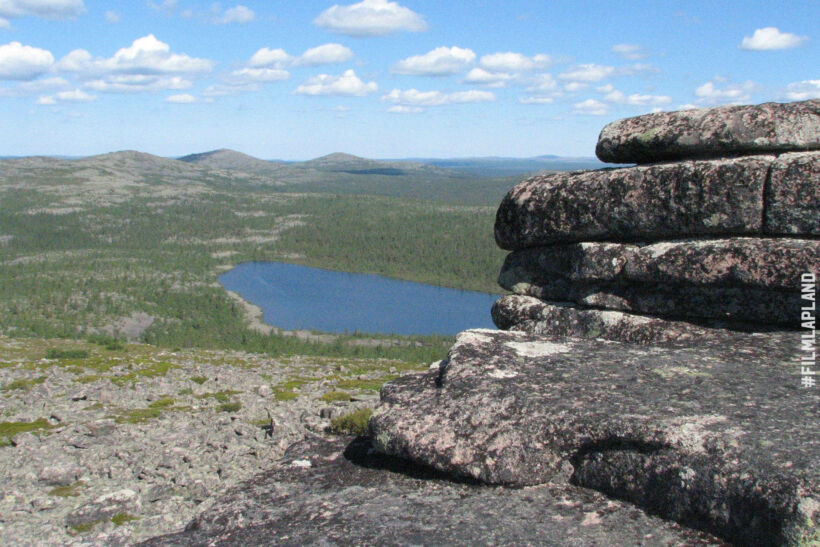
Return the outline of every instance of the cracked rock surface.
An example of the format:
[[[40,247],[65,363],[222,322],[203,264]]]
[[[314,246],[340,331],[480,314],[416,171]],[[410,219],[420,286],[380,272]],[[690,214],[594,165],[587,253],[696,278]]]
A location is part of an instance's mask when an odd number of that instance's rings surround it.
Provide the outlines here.
[[[820,517],[820,490],[816,462],[820,454],[820,392],[800,387],[796,366],[798,333],[728,334],[722,341],[697,340],[689,345],[671,347],[643,346],[609,341],[538,337],[515,331],[471,330],[460,334],[447,359],[427,373],[404,377],[382,387],[381,402],[370,421],[371,435],[382,452],[485,483],[524,486],[563,481],[600,490],[614,497],[632,501],[651,512],[721,536],[725,540],[747,544],[794,544],[816,532],[809,527]]]
[[[596,154],[603,162],[624,163],[645,163],[689,158],[819,149],[820,145],[820,99],[798,102],[735,106],[656,113],[619,120],[608,125],[601,131],[596,148]]]
[[[613,500],[591,490],[562,482],[517,489],[454,481],[434,471],[375,453],[366,437],[329,440],[311,437],[291,447],[277,465],[228,491],[218,502],[191,522],[184,532],[151,539],[144,546],[237,545],[423,545],[551,545],[576,546],[601,545],[667,546],[722,545],[718,538],[648,515],[631,504]]]

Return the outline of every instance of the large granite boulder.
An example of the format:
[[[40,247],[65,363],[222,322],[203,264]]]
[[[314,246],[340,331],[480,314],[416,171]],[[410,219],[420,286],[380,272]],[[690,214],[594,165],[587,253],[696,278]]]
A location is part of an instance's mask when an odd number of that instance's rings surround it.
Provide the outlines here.
[[[633,545],[637,546],[680,545],[721,545],[720,540],[703,532],[697,532],[644,513],[628,503],[612,500],[591,490],[567,484],[548,484],[525,489],[507,489],[454,481],[421,466],[415,466],[374,453],[366,438],[326,440],[310,438],[290,448],[273,468],[228,491],[186,527],[184,532],[158,537],[141,544],[148,546],[235,545],[327,546],[346,545],[414,546],[421,545]]]
[[[766,188],[765,201],[766,205],[764,222],[766,234],[772,234],[820,236],[820,152],[786,154],[780,156],[771,168],[770,182]]]
[[[781,238],[737,238],[665,241],[649,244],[589,242],[534,248],[517,251],[508,255],[499,274],[499,285],[513,291],[518,283],[533,283],[540,279],[557,277],[579,283],[621,283],[625,284],[664,283],[678,285],[688,285],[759,288],[799,292],[799,279],[801,274],[817,268],[820,257],[820,240]]]
[[[645,163],[674,160],[802,150],[820,149],[820,100],[813,100],[782,104],[774,103],[746,106],[729,106],[649,114],[617,121],[608,125],[601,131],[596,148],[596,154],[603,162],[622,163]]]
[[[652,240],[711,235],[732,235],[759,234],[762,229],[763,207],[763,190],[774,156],[756,156],[747,158],[694,161],[627,168],[555,173],[533,177],[516,185],[503,200],[498,210],[495,225],[496,242],[504,249],[513,250],[556,243],[597,240]]]
[[[730,542],[750,545],[797,544],[818,533],[815,524],[820,516],[820,468],[815,464],[820,456],[820,391],[800,387],[797,372],[798,334],[735,335],[729,340],[699,340],[688,346],[657,348],[607,341],[536,337],[524,333],[475,330],[459,334],[447,360],[423,374],[406,376],[382,387],[381,402],[370,421],[370,432],[379,451],[456,475],[491,484],[522,486],[565,481],[633,502],[651,512],[715,534]]]
[[[494,323],[499,329],[523,331],[535,335],[551,337],[566,337],[597,338],[643,344],[659,344],[690,343],[697,340],[731,340],[733,335],[724,328],[715,328],[730,326],[737,330],[759,330],[759,326],[745,323],[723,323],[707,327],[683,321],[677,321],[619,311],[581,308],[570,303],[545,301],[534,297],[513,294],[504,296],[495,302],[491,312]]]
[[[677,239],[697,236],[760,235],[820,235],[820,151],[772,156],[751,156],[738,158],[657,164],[627,168],[557,173],[536,176],[519,183],[504,198],[497,213],[495,228],[496,241],[500,247],[510,250],[560,243],[601,240],[620,241]]]

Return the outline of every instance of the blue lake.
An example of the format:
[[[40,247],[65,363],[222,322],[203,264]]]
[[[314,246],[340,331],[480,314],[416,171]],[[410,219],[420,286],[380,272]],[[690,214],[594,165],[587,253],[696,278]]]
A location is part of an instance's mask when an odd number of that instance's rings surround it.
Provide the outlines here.
[[[339,272],[276,262],[251,262],[242,264],[219,276],[220,283],[227,289],[237,293],[263,310],[265,324],[289,330],[303,329],[337,333],[354,332],[393,334],[453,334],[469,328],[494,328],[490,316],[491,307],[498,295],[452,289],[418,283],[402,281],[376,275]]]

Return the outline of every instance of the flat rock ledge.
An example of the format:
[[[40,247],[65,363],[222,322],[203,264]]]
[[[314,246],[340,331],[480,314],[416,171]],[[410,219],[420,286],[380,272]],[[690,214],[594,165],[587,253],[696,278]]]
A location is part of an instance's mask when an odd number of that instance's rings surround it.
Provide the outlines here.
[[[382,387],[381,402],[370,421],[370,433],[378,450],[445,472],[491,484],[520,487],[559,482],[591,488],[636,504],[654,514],[714,534],[731,543],[755,545],[797,545],[817,536],[816,523],[820,515],[820,472],[816,465],[820,451],[820,392],[798,385],[799,333],[733,334],[731,340],[699,340],[686,347],[649,347],[609,341],[535,337],[518,331],[471,330],[460,334],[447,359],[426,373],[404,377]]]
[[[612,310],[585,309],[568,302],[551,302],[528,296],[514,294],[503,296],[493,304],[491,313],[493,321],[499,329],[521,331],[535,335],[553,337],[569,337],[602,339],[643,344],[690,344],[696,340],[731,341],[734,335],[728,328],[743,332],[759,330],[761,326],[744,323],[716,323],[712,325],[699,325],[684,321],[678,321]]]
[[[141,546],[247,545],[318,546],[351,545],[458,545],[583,545],[688,546],[724,544],[717,538],[647,514],[628,503],[609,499],[597,492],[565,483],[513,489],[453,481],[431,470],[374,453],[367,438],[326,440],[313,437],[291,447],[277,465],[232,489],[190,523],[184,532],[153,538]]]
[[[615,163],[645,163],[693,158],[702,158],[732,155],[820,149],[820,99],[800,102],[784,103],[768,103],[746,106],[730,106],[649,114],[620,120],[609,124],[601,131],[596,148],[596,154],[601,161]]]
[[[820,171],[820,151],[789,154],[664,163],[633,167],[556,173],[531,177],[514,186],[500,204],[495,221],[495,239],[501,248],[508,250],[582,241],[652,241],[701,237],[752,236],[819,236],[820,230],[820,187],[817,182]]]

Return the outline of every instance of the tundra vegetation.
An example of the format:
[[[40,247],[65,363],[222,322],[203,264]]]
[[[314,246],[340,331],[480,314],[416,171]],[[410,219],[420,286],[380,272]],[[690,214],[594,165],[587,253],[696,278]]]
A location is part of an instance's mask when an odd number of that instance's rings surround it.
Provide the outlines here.
[[[260,332],[249,323],[246,310],[219,285],[217,275],[243,261],[281,261],[350,272],[372,273],[455,288],[497,292],[496,275],[504,254],[493,243],[494,206],[508,179],[477,179],[472,188],[464,175],[434,180],[442,174],[411,170],[398,175],[373,168],[360,172],[329,168],[289,183],[275,178],[201,166],[137,153],[119,153],[73,161],[34,158],[0,161],[0,334],[15,337],[85,339],[117,349],[125,338],[167,348],[237,349],[274,355],[316,355],[399,359],[425,363],[442,357],[452,340],[449,336],[406,337],[365,335],[358,333],[327,338]],[[51,358],[79,358],[68,350]],[[457,204],[459,192],[467,196],[468,205]]]

